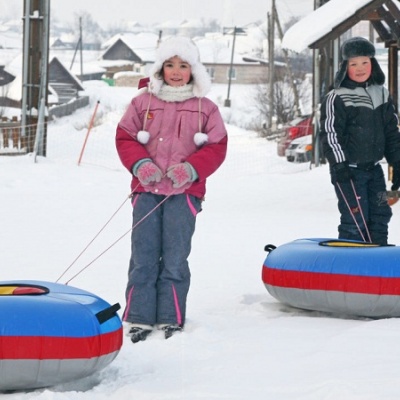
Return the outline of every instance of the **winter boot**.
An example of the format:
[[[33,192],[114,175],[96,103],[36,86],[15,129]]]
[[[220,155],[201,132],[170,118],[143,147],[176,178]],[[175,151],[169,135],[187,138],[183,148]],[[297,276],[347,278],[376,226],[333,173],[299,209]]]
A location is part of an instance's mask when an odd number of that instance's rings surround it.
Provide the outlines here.
[[[128,335],[130,336],[132,342],[135,343],[146,340],[147,336],[152,333],[152,329],[144,328],[136,326],[132,326],[129,331]]]
[[[166,339],[170,338],[173,334],[177,332],[180,332],[184,329],[179,325],[166,325],[161,328],[164,332],[165,338]]]

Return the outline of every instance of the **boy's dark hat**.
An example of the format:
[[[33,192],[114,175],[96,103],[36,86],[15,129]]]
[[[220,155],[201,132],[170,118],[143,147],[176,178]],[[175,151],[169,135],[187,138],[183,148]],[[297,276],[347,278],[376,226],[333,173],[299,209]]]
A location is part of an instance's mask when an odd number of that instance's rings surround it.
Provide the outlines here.
[[[350,58],[362,56],[370,57],[371,58],[375,56],[375,48],[373,44],[365,38],[361,37],[354,37],[347,40],[342,44],[341,51],[342,59],[347,60]]]
[[[363,56],[371,58],[372,67],[371,80],[374,84],[383,85],[385,81],[385,76],[376,59],[375,58],[375,48],[373,44],[365,38],[361,37],[354,37],[347,40],[342,44],[341,49],[342,62],[338,71],[335,76],[334,85],[335,90],[340,87],[347,74],[348,61],[350,58]]]

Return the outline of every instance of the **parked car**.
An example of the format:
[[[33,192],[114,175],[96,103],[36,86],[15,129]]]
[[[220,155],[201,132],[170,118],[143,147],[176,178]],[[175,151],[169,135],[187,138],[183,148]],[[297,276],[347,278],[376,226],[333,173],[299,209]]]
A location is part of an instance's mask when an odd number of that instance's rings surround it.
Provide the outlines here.
[[[304,136],[313,134],[313,121],[311,116],[303,117],[294,119],[290,123],[285,129],[283,134],[278,143],[277,150],[279,156],[285,156],[285,152],[289,145],[293,140]]]
[[[312,153],[312,135],[308,135],[293,140],[285,151],[285,155],[287,159],[287,161],[292,162],[298,162],[298,163],[311,161]]]

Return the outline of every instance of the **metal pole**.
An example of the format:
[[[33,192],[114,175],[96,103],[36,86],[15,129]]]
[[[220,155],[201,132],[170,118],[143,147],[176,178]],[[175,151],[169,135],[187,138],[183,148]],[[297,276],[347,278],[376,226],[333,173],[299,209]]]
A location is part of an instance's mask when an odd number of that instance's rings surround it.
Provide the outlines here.
[[[26,124],[27,102],[28,68],[29,46],[30,22],[30,5],[29,7],[30,0],[25,0],[24,11],[24,30],[23,53],[23,62],[22,85],[22,99],[21,122],[21,137],[24,138],[26,137]]]
[[[45,122],[45,118],[47,102],[48,68],[48,57],[49,35],[49,28],[50,0],[42,0],[43,2],[42,14],[43,20],[42,48],[41,67],[39,87],[38,121],[36,133],[35,149],[34,152],[42,156],[46,156],[46,147],[47,142]]]
[[[34,161],[36,164],[37,160],[37,155],[44,155],[43,149],[44,145],[44,119],[45,101],[43,97],[40,102],[38,116],[37,130],[36,131],[35,141],[33,155],[34,153]]]
[[[318,167],[320,163],[320,156],[319,147],[320,147],[318,131],[319,119],[320,90],[320,53],[319,49],[313,49],[313,64],[314,62],[313,71],[314,69],[313,79],[314,83],[313,84],[314,89],[313,100],[313,105],[314,127],[314,133],[313,137],[314,147],[313,151],[314,153],[314,162],[316,167]]]
[[[234,54],[236,35],[236,26],[234,27],[233,38],[232,48],[230,66],[229,70],[228,83],[228,87],[227,98],[225,101],[225,107],[229,107],[231,106],[230,95],[230,91],[233,68]]]
[[[268,39],[269,47],[269,56],[268,60],[269,70],[269,103],[268,124],[268,128],[271,132],[272,126],[272,119],[274,112],[274,36],[275,14],[274,16],[275,1],[273,0],[271,13],[269,16],[269,22],[268,26],[269,40]]]
[[[82,17],[79,18],[80,28],[80,41],[79,39],[80,45],[80,79],[83,80],[83,45],[82,28]]]

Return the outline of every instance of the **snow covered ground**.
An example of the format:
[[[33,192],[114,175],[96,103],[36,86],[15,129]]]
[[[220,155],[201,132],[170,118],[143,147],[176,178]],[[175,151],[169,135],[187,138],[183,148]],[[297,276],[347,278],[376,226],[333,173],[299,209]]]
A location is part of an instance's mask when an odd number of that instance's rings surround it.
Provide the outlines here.
[[[298,310],[282,305],[269,295],[261,280],[262,265],[266,255],[263,249],[266,243],[279,245],[302,237],[335,237],[338,220],[335,197],[329,179],[327,166],[310,169],[308,164],[292,164],[277,156],[276,144],[257,137],[255,133],[228,125],[230,139],[228,157],[225,163],[209,181],[203,212],[199,215],[190,258],[192,282],[188,300],[188,321],[184,332],[166,340],[156,333],[146,341],[133,345],[127,337],[117,358],[106,368],[93,376],[55,387],[1,395],[8,400],[133,400],[226,400],[369,400],[398,399],[400,388],[400,320],[395,318],[376,320],[334,317],[324,313]],[[128,200],[130,175],[120,166],[114,147],[115,127],[132,95],[132,89],[106,87],[91,83],[86,85],[92,99],[90,106],[72,115],[49,124],[48,156],[33,162],[33,157],[0,157],[1,240],[0,249],[2,264],[0,280],[21,279],[56,281],[121,205],[121,209],[102,233],[60,280],[62,284],[73,278],[69,284],[95,293],[111,303],[119,302],[123,306],[130,247],[131,208]],[[96,100],[100,100],[99,116],[89,138],[81,165],[76,165]],[[400,236],[400,205],[396,203],[390,229],[390,241],[398,244]],[[245,119],[249,113],[244,106],[233,101],[232,109],[223,111]],[[119,238],[118,242],[94,262],[89,264]],[[213,99],[224,98],[224,93],[212,92]]]

